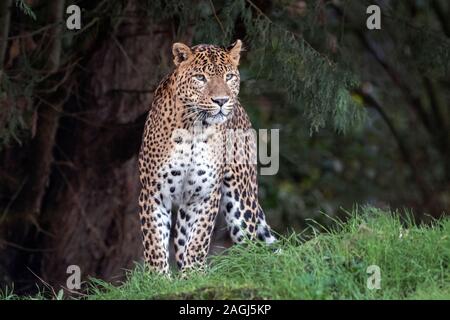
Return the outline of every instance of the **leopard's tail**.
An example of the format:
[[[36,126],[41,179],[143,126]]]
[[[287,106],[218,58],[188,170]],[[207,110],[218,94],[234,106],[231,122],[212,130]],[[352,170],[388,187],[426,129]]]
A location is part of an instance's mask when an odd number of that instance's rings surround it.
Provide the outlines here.
[[[267,244],[271,244],[277,241],[276,237],[274,236],[272,231],[270,227],[267,223],[266,221],[264,212],[260,206],[258,208],[258,212],[256,226],[256,235],[258,240],[263,241]]]

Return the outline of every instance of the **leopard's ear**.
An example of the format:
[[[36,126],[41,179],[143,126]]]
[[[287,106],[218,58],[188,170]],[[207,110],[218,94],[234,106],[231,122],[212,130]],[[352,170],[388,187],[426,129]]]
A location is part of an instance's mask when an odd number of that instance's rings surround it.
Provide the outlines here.
[[[174,43],[172,48],[172,52],[174,57],[174,62],[176,66],[178,66],[182,63],[188,61],[192,56],[192,52],[190,48],[186,45],[182,43]]]
[[[236,66],[239,64],[240,57],[241,51],[243,51],[242,45],[242,41],[238,39],[239,40],[237,40],[227,48],[227,50],[231,59]]]

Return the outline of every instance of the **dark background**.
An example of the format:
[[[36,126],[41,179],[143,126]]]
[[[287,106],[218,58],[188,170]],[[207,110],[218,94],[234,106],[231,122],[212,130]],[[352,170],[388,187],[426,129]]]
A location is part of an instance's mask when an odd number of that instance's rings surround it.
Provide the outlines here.
[[[384,1],[248,1],[163,1],[127,0],[117,1],[1,0],[0,8],[0,288],[13,285],[17,293],[29,293],[45,283],[55,286],[65,285],[67,265],[80,265],[84,279],[91,276],[113,281],[122,280],[124,272],[142,257],[137,202],[140,187],[138,178],[137,159],[145,118],[158,82],[173,68],[171,50],[172,42],[227,44],[240,37],[245,45],[241,66],[241,100],[256,128],[280,128],[280,170],[276,176],[260,176],[260,199],[272,227],[280,233],[303,230],[310,218],[325,224],[333,223],[329,216],[342,218],[357,205],[371,205],[409,211],[421,222],[450,212],[450,5],[446,0]],[[75,3],[82,9],[80,30],[71,31],[65,27],[66,7]],[[381,30],[368,30],[366,8],[371,3],[381,7]],[[213,246],[214,253],[229,244],[219,222]]]

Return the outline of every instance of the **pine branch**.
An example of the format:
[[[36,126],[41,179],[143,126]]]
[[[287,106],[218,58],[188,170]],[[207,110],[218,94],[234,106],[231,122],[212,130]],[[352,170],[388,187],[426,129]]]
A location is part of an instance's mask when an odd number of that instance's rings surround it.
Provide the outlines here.
[[[250,6],[256,10],[258,14],[268,21],[271,25],[273,25],[290,34],[294,37],[300,40],[310,48],[313,52],[327,61],[327,62],[330,66],[334,66],[336,64],[330,60],[328,56],[324,55],[318,51],[304,38],[302,34],[297,33],[290,30],[288,30],[276,23],[271,19],[257,6],[250,0],[245,0]]]
[[[215,18],[217,22],[220,27],[221,31],[222,31],[223,35],[226,35],[226,33],[222,23],[217,15],[214,5],[212,0],[209,0],[211,8],[212,11]]]
[[[382,67],[385,71],[393,83],[397,86],[404,97],[408,104],[411,108],[416,114],[421,121],[424,126],[430,133],[433,132],[433,126],[429,118],[429,116],[425,110],[419,98],[413,95],[414,90],[411,90],[409,87],[392,65],[385,60],[379,53],[364,32],[360,29],[356,29],[355,32],[358,38],[363,45],[367,50],[373,57]],[[335,10],[340,16],[344,16],[344,13],[341,8],[336,5],[332,6]],[[349,17],[344,17],[350,21]]]
[[[16,4],[17,7],[25,14],[29,16],[34,20],[36,20],[36,16],[34,12],[32,10],[24,0],[15,0]]]
[[[38,120],[36,134],[32,142],[30,154],[28,159],[29,163],[27,168],[30,168],[29,176],[23,190],[18,198],[17,204],[19,213],[32,216],[36,215],[40,212],[43,199],[50,175],[51,166],[53,161],[53,148],[56,137],[60,114],[59,109],[62,99],[58,93],[51,93],[50,99],[50,103],[41,103],[38,108]],[[45,71],[49,74],[55,74],[60,65],[61,57],[61,29],[59,24],[62,20],[65,0],[59,0],[49,2],[49,24],[55,25],[48,34],[48,38],[49,44],[47,54],[49,58],[45,67]]]

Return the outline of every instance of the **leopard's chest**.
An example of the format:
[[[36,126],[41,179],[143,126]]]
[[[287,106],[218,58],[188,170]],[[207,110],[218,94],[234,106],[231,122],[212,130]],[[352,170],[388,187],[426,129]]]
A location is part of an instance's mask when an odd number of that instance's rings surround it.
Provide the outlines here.
[[[171,200],[171,204],[178,205],[196,200],[201,200],[209,197],[213,191],[221,182],[224,162],[224,158],[222,152],[222,146],[217,142],[221,140],[215,134],[207,131],[201,134],[191,135],[181,133],[178,137],[174,136],[173,148],[171,149],[169,158],[161,170],[162,184],[161,188],[162,193]]]

